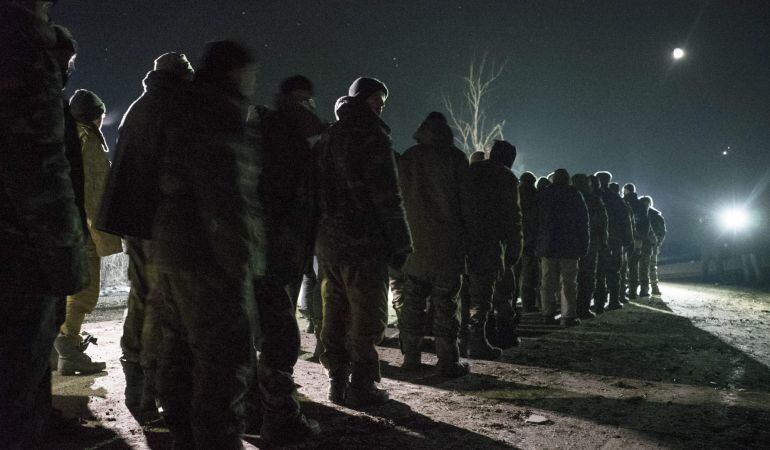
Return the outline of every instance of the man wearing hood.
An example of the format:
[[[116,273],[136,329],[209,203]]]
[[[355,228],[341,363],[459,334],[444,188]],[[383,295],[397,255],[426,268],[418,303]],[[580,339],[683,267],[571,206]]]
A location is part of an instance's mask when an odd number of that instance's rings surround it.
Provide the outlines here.
[[[649,219],[650,223],[652,248],[650,253],[649,276],[652,295],[660,296],[661,292],[659,288],[658,270],[657,265],[660,248],[665,239],[666,231],[665,219],[660,211],[653,207],[653,199],[649,196],[644,196],[639,199],[644,202],[649,208]]]
[[[637,295],[643,297],[649,297],[649,263],[652,246],[651,241],[649,213],[649,207],[644,202],[640,201],[634,184],[628,183],[623,187],[624,199],[631,209],[634,225],[634,234],[635,240],[633,248],[629,253],[628,264],[628,287],[629,299],[636,299]]]
[[[83,229],[69,173],[70,167],[64,152],[63,77],[67,63],[58,58],[62,43],[48,16],[52,1],[2,0],[0,4],[0,156],[0,259],[3,265],[0,271],[0,374],[0,448],[38,448],[52,414],[51,381],[49,359],[58,329],[57,308],[64,303],[65,296],[79,291],[89,283]]]
[[[501,275],[503,270],[511,270],[520,257],[522,245],[522,218],[519,203],[518,180],[511,170],[516,157],[516,148],[506,141],[496,140],[491,148],[488,159],[471,164],[467,184],[468,198],[473,199],[466,211],[466,222],[470,230],[468,252],[469,292],[471,302],[469,324],[468,357],[476,359],[494,360],[501,356],[502,350],[489,344],[486,333],[486,324],[493,307],[492,301],[496,281]],[[496,321],[497,335],[507,332],[515,327],[513,304],[498,304]]]
[[[143,81],[144,92],[128,109],[120,124],[114,159],[104,194],[97,228],[124,237],[129,258],[128,276],[131,284],[121,340],[121,362],[126,379],[125,400],[128,409],[137,420],[144,422],[157,417],[155,382],[158,347],[161,339],[160,318],[161,300],[157,298],[158,292],[154,285],[155,275],[151,269],[150,260],[153,250],[151,238],[152,226],[159,198],[158,172],[163,150],[163,127],[177,112],[180,92],[192,79],[194,70],[184,54],[169,52],[158,57],[154,62],[153,70],[147,73]]]
[[[181,93],[177,110],[163,126],[163,150],[158,171],[160,197],[154,216],[152,231],[153,251],[152,262],[163,303],[161,348],[158,356],[157,391],[176,448],[240,448],[246,411],[244,397],[252,382],[255,355],[254,342],[256,312],[253,281],[264,274],[264,237],[257,196],[258,168],[252,147],[248,145],[246,129],[247,99],[255,90],[256,66],[249,50],[231,40],[208,43],[192,83]]]
[[[590,303],[595,291],[597,265],[599,252],[607,245],[607,225],[608,221],[606,209],[601,199],[597,194],[598,190],[598,181],[595,176],[587,176],[583,174],[574,174],[572,178],[572,184],[582,195],[588,209],[590,236],[590,242],[587,254],[579,260],[577,284],[577,318],[582,319],[589,319],[594,317],[590,310]]]
[[[612,175],[608,172],[603,171],[595,173],[600,185],[599,194],[605,206],[608,217],[608,245],[599,253],[596,287],[594,297],[594,312],[603,314],[609,294],[609,310],[622,308],[620,301],[621,292],[620,279],[620,274],[623,258],[623,250],[625,246],[633,245],[633,229],[626,205],[618,193],[611,189],[611,183]]]
[[[375,345],[382,340],[387,320],[388,267],[400,270],[413,250],[402,202],[389,128],[380,117],[388,92],[384,84],[374,78],[359,78],[349,88],[348,96],[337,101],[336,113],[339,120],[328,128],[321,139],[319,159],[320,187],[320,218],[316,249],[322,275],[323,317],[322,341],[324,346],[321,360],[329,375],[330,383],[329,397],[331,401],[356,407],[387,402],[389,397],[386,391],[377,388],[376,383],[381,379],[378,354]]]
[[[393,303],[399,318],[399,334],[405,370],[418,370],[421,365],[421,346],[426,323],[426,302],[430,299],[433,310],[431,329],[434,335],[440,375],[457,378],[468,373],[468,365],[460,362],[457,341],[459,329],[457,295],[460,288],[460,278],[464,268],[467,236],[466,209],[469,203],[465,187],[469,166],[464,153],[453,145],[453,135],[444,115],[432,111],[413,135],[418,144],[406,150],[398,159],[399,181],[403,194],[406,214],[414,242],[414,252],[403,268],[402,297]]]

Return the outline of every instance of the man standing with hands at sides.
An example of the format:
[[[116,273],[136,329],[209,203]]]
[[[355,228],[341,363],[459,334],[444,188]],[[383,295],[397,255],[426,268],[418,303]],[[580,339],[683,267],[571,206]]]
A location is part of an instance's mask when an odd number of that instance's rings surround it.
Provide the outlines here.
[[[338,100],[336,111],[339,120],[324,133],[320,144],[319,165],[320,187],[320,218],[316,249],[322,275],[321,284],[324,322],[322,332],[323,351],[321,360],[330,378],[329,399],[334,403],[357,407],[386,403],[389,399],[388,393],[375,385],[381,379],[378,353],[374,346],[382,340],[387,320],[388,266],[400,271],[413,249],[399,188],[394,153],[389,135],[390,129],[380,117],[388,94],[386,86],[375,78],[359,78],[351,85],[347,96]]]

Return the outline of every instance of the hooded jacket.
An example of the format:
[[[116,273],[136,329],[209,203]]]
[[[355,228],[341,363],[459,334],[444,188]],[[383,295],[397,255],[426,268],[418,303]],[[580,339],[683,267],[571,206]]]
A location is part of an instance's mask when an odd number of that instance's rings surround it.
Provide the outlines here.
[[[11,2],[0,2],[0,132],[0,251],[0,289],[10,300],[19,301],[13,294],[61,296],[78,292],[88,283],[83,230],[69,173],[70,167],[64,152],[64,123],[62,93],[62,69],[53,54],[57,46],[57,35],[51,25],[40,20],[29,10]]]
[[[633,244],[634,237],[633,230],[633,225],[628,212],[628,207],[621,197],[616,193],[607,188],[602,187],[600,191],[600,195],[607,211],[608,219],[608,241],[611,246],[615,246],[619,244],[622,246],[629,246]]]
[[[338,100],[336,113],[339,120],[328,128],[319,143],[320,217],[316,249],[317,257],[328,264],[354,264],[362,260],[381,259],[389,262],[395,257],[412,253],[412,243],[409,228],[407,224],[388,127],[363,101],[355,98],[346,97]]]
[[[466,210],[466,223],[470,224],[469,252],[469,270],[475,272],[493,270],[503,266],[501,243],[505,249],[505,259],[512,264],[520,257],[522,244],[522,217],[519,203],[518,180],[511,170],[499,162],[488,158],[470,165],[467,188],[470,205]]]
[[[578,259],[586,255],[589,244],[589,220],[588,211],[583,197],[575,187],[561,183],[554,183],[539,193],[538,200],[538,237],[536,255],[540,257],[553,258]]]
[[[178,113],[179,94],[187,83],[171,71],[150,71],[143,81],[144,93],[134,101],[125,114],[119,127],[114,159],[105,190],[100,213],[97,223],[97,229],[122,236],[146,239],[151,239],[152,226],[160,195],[158,185],[159,167],[165,143],[163,129]]]
[[[466,215],[465,210],[468,206],[467,192],[465,188],[469,167],[465,154],[453,145],[453,134],[445,119],[428,117],[413,135],[418,144],[406,150],[398,159],[399,181],[403,194],[405,210],[414,243],[414,252],[403,268],[404,273],[420,277],[426,277],[431,275],[458,276],[464,271],[467,234]]]
[[[649,210],[649,217],[651,232],[655,238],[654,243],[659,246],[664,242],[666,233],[666,229],[665,220],[663,216],[660,211],[654,208],[650,207]]]
[[[623,197],[630,208],[632,215],[634,226],[634,239],[643,241],[644,242],[651,242],[650,229],[650,223],[648,213],[648,208],[638,199],[638,194],[634,192]]]

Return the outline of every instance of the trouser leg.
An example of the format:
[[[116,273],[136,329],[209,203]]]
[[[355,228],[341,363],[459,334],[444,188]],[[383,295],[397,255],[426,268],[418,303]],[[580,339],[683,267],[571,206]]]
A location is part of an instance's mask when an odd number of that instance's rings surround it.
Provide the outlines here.
[[[587,317],[590,313],[589,309],[591,300],[594,295],[596,284],[596,277],[598,258],[598,251],[595,249],[589,249],[588,254],[579,260],[578,269],[577,313],[579,317]]]
[[[323,265],[321,271],[321,290],[323,302],[323,327],[321,331],[321,339],[324,349],[319,359],[332,379],[348,379],[350,372],[350,361],[346,345],[347,335],[350,324],[350,310],[341,272],[339,267]]]
[[[493,297],[493,306],[496,318],[496,322],[500,322],[508,324],[514,322],[515,316],[515,298],[514,293],[516,284],[513,269],[512,267],[505,267],[498,277],[495,283]]]
[[[651,250],[649,270],[650,274],[650,283],[652,287],[657,289],[659,283],[658,274],[658,259],[660,248],[658,245],[653,245]]]
[[[640,295],[649,295],[650,287],[650,263],[652,252],[652,245],[648,242],[644,242],[642,246],[639,258],[638,267],[639,277]]]
[[[572,319],[576,317],[577,313],[576,309],[577,305],[577,285],[578,263],[578,259],[559,259],[559,269],[563,292],[561,299],[561,315],[562,319]]]
[[[620,297],[623,295],[620,280],[620,275],[622,267],[623,255],[623,249],[621,243],[611,243],[603,255],[605,255],[603,271],[605,275],[607,290],[609,295],[609,304],[613,306],[619,305]]]
[[[635,249],[630,251],[628,257],[628,289],[629,297],[632,297],[638,294],[640,275],[641,249]]]
[[[2,337],[0,344],[0,425],[0,448],[20,449],[37,448],[48,424],[51,412],[51,390],[49,358],[57,332],[56,319],[57,303],[63,302],[63,298],[50,296],[16,295],[12,298],[3,292],[0,296],[1,313],[0,320]]]
[[[397,324],[400,331],[401,317],[402,311],[404,311],[406,307],[404,297],[403,298],[404,293],[405,275],[400,271],[389,269],[389,289],[392,296],[392,303],[396,316]]]
[[[343,272],[350,311],[350,330],[349,334],[351,370],[351,385],[367,385],[374,381],[380,381],[381,377],[380,373],[379,356],[375,346],[382,341],[387,323],[387,316],[388,268],[386,262],[374,260],[359,265],[345,267]]]
[[[89,285],[79,292],[73,295],[67,296],[66,316],[64,324],[61,327],[61,333],[65,335],[78,336],[86,315],[91,313],[95,308],[98,301],[100,289],[100,263],[101,259],[96,252],[96,247],[89,238],[86,249],[87,251],[87,259],[90,281]]]
[[[555,315],[556,309],[557,296],[561,296],[559,286],[560,282],[559,261],[552,258],[541,258],[541,314],[547,318],[551,318]]]
[[[539,258],[533,255],[529,255],[523,254],[521,260],[521,291],[522,305],[525,312],[534,312],[538,307],[538,294],[540,278]]]

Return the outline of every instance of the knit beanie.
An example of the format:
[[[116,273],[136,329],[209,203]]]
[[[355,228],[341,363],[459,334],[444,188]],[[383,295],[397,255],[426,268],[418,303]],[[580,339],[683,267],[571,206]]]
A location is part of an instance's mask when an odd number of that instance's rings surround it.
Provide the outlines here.
[[[353,82],[349,88],[348,96],[360,99],[365,100],[376,92],[381,91],[387,96],[388,94],[388,89],[381,81],[375,78],[360,77]]]
[[[106,111],[105,103],[93,92],[83,89],[78,89],[70,99],[70,107],[72,115],[77,121],[84,123],[90,123],[104,115]]]
[[[186,55],[174,52],[168,52],[158,57],[154,62],[154,71],[166,71],[171,72],[180,77],[183,77],[194,73],[193,67],[186,57]]]
[[[517,155],[517,151],[515,146],[504,140],[495,140],[489,154],[489,159],[501,163],[507,168],[511,168]]]
[[[534,174],[528,171],[523,173],[520,177],[520,181],[524,184],[534,186],[536,182],[536,178]]]
[[[291,94],[292,92],[301,90],[308,91],[312,97],[314,91],[314,87],[312,82],[307,78],[301,75],[296,75],[283,80],[280,86],[280,93],[286,95]]]

